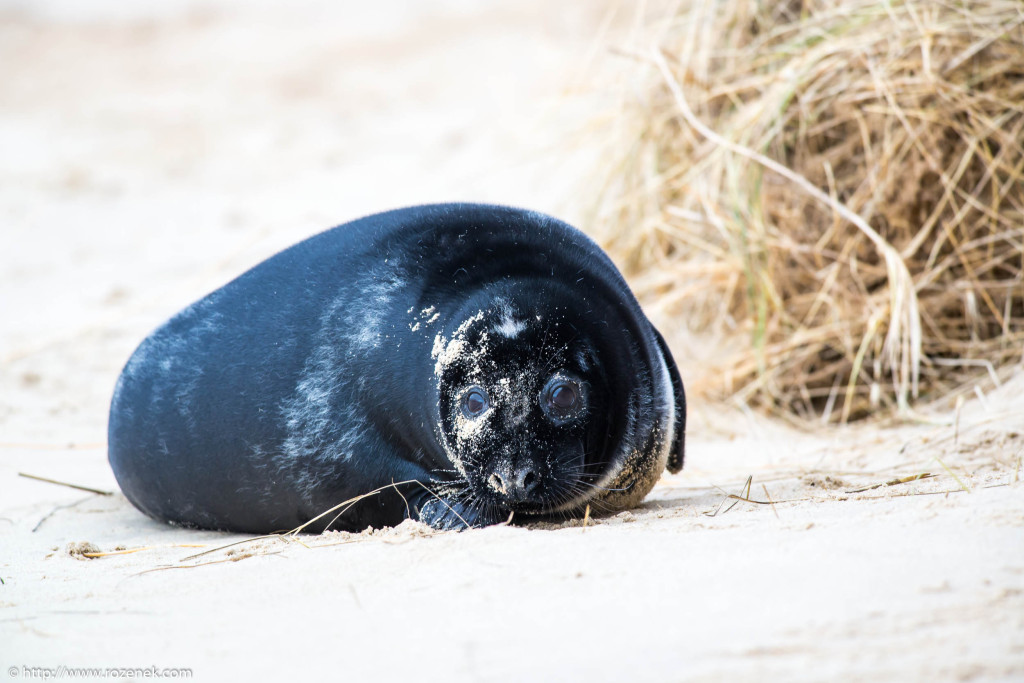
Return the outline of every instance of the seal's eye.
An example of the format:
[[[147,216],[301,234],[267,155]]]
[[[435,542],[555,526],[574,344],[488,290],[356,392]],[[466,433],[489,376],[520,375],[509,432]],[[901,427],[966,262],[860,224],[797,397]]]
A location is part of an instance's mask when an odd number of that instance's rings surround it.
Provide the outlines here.
[[[570,384],[562,383],[555,386],[552,391],[550,400],[553,407],[560,411],[570,411],[575,405],[577,401],[577,394],[575,389]]]
[[[480,387],[474,386],[469,389],[463,394],[462,401],[462,410],[465,416],[471,418],[477,417],[486,411],[489,407],[489,402],[487,396],[486,391]]]
[[[554,377],[547,385],[541,394],[541,400],[542,406],[547,414],[558,423],[570,420],[578,415],[584,408],[584,400],[582,387],[576,381],[563,377]]]

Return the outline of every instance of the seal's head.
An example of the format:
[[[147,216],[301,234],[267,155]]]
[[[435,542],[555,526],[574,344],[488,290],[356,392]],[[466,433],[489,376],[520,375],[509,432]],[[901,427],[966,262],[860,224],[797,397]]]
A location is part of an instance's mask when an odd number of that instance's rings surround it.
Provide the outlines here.
[[[432,347],[438,390],[440,436],[462,488],[462,504],[471,524],[501,522],[511,514],[530,517],[581,511],[590,503],[596,510],[619,509],[636,504],[652,487],[671,456],[682,462],[682,426],[676,418],[682,389],[674,390],[674,366],[650,324],[613,300],[591,295],[582,301],[548,280],[525,285],[489,287],[469,299],[444,332],[437,334]]]

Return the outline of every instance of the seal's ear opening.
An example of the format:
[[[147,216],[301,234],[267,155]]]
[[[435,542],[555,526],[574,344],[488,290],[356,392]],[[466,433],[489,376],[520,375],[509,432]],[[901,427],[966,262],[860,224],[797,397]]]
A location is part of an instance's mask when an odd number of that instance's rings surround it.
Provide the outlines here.
[[[674,442],[671,447],[666,467],[669,472],[675,474],[682,470],[684,462],[686,419],[686,405],[684,387],[672,354],[660,332],[652,325],[651,328],[657,340],[670,376],[674,394],[675,414]]]

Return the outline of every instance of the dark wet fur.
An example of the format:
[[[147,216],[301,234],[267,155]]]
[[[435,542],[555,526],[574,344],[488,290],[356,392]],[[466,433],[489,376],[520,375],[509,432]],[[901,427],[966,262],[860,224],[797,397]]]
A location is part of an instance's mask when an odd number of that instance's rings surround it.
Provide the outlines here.
[[[566,224],[534,212],[487,205],[451,204],[416,207],[374,215],[321,233],[274,256],[176,315],[143,341],[122,372],[111,403],[108,456],[122,490],[135,506],[154,518],[188,526],[262,533],[295,528],[342,502],[397,481],[422,482],[387,488],[307,527],[352,529],[393,525],[410,515],[441,529],[505,522],[512,510],[528,518],[601,491],[598,483],[626,439],[649,448],[659,420],[653,367],[664,359],[673,374],[677,428],[669,468],[682,466],[685,405],[674,361],[613,265],[593,242]],[[518,317],[541,312],[543,319],[512,340],[491,336],[495,356],[487,370],[469,369],[491,381],[514,364],[524,385],[566,368],[603,387],[586,422],[558,430],[529,418],[536,451],[507,445],[530,441],[505,424],[489,443],[503,444],[503,456],[519,462],[532,458],[550,475],[532,501],[509,503],[482,484],[499,455],[493,445],[463,455],[469,480],[453,466],[450,406],[460,370],[456,362],[436,376],[436,336],[450,338],[469,315],[497,297]],[[589,343],[592,357],[580,367],[573,355]],[[501,313],[494,308],[482,322],[492,326]]]

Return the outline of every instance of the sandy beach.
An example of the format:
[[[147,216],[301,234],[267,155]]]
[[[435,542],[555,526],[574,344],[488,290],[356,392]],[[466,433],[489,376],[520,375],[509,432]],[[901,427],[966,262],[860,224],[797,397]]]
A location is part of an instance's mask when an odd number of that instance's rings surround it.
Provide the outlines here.
[[[0,255],[0,675],[12,680],[58,677],[57,667],[190,671],[190,679],[505,681],[1024,681],[1024,370],[998,387],[981,387],[963,406],[921,406],[917,420],[894,426],[867,424],[806,433],[736,408],[691,398],[686,469],[663,478],[640,509],[589,521],[440,533],[413,522],[374,533],[266,538],[174,528],[143,517],[119,492],[106,460],[106,409],[119,370],[139,341],[169,315],[282,248],[326,228],[377,210],[424,202],[471,200],[527,206],[579,223],[590,207],[578,191],[596,152],[576,140],[604,99],[593,87],[613,44],[629,30],[632,12],[601,2],[469,1],[360,3],[160,2],[137,8],[116,3],[0,2],[0,224],[5,246]],[[671,339],[684,381],[697,380],[703,369],[679,353],[691,340]],[[94,493],[31,479],[21,473],[94,488]]]

